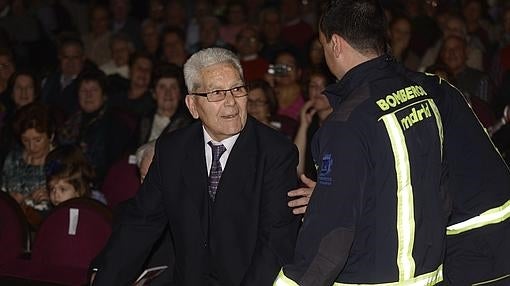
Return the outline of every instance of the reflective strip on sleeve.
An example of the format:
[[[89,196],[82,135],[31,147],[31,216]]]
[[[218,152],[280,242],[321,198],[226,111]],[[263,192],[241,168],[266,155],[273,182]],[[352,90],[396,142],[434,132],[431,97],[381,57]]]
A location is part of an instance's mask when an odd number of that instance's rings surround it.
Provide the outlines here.
[[[440,117],[440,113],[435,103],[432,99],[428,99],[429,106],[430,106],[434,114],[436,121],[437,126],[438,128],[439,136],[441,147],[441,160],[443,157],[443,150],[444,134],[441,116]]]
[[[403,281],[386,283],[366,284],[360,284],[338,283],[334,283],[333,286],[351,286],[355,285],[360,286],[431,286],[436,284],[442,281],[443,279],[442,264],[436,270],[428,273],[423,274],[411,279]]]
[[[299,286],[298,284],[289,278],[284,275],[283,269],[281,269],[273,284],[273,286]]]
[[[406,281],[412,279],[415,273],[415,262],[412,254],[414,243],[415,226],[414,213],[414,208],[413,191],[411,183],[411,176],[408,151],[406,144],[405,137],[395,114],[391,113],[381,117],[386,127],[390,139],[394,157],[397,183],[397,231],[398,241],[397,264],[399,272],[399,281]]]
[[[510,217],[510,200],[501,206],[494,208],[488,210],[477,216],[456,224],[447,227],[447,235],[454,235],[462,233],[467,231],[485,226],[490,224],[494,224],[499,223],[504,221]]]

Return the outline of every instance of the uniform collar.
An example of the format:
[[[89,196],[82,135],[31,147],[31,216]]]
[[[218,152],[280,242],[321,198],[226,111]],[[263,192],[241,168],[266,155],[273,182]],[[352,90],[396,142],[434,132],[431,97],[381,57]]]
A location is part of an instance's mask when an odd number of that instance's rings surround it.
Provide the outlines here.
[[[388,63],[395,61],[391,56],[385,54],[380,56],[359,64],[347,72],[342,79],[333,84],[328,85],[325,90],[324,93],[327,97],[332,107],[334,107],[346,96],[350,94],[355,89],[361,86],[364,82],[371,81],[375,77],[379,77],[382,70],[387,67]]]

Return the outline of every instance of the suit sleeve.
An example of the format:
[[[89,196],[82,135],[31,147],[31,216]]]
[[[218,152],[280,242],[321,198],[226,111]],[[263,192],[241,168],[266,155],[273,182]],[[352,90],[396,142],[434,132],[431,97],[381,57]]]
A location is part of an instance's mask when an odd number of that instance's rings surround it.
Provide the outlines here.
[[[159,146],[156,149],[156,154],[142,186],[135,198],[122,205],[122,209],[119,213],[119,218],[113,228],[112,234],[106,246],[96,260],[98,271],[93,285],[129,285],[138,275],[141,271],[142,266],[156,241],[161,235],[168,222],[162,201],[160,169]]]
[[[332,285],[338,275],[346,263],[353,242],[356,225],[361,209],[363,193],[367,179],[369,164],[366,144],[367,140],[363,140],[358,128],[353,128],[342,122],[331,122],[321,129],[320,148],[316,143],[314,150],[314,158],[319,166],[317,183],[307,209],[303,224],[298,237],[293,264],[285,266],[283,273],[287,279],[291,279],[300,285]],[[281,278],[282,273],[277,278]]]
[[[291,261],[298,229],[300,217],[293,215],[292,210],[287,206],[289,199],[286,192],[296,188],[298,184],[296,172],[297,164],[297,151],[294,145],[281,152],[274,152],[268,157],[264,173],[264,182],[260,214],[259,228],[255,251],[250,265],[241,285],[271,285],[279,270],[283,265]]]

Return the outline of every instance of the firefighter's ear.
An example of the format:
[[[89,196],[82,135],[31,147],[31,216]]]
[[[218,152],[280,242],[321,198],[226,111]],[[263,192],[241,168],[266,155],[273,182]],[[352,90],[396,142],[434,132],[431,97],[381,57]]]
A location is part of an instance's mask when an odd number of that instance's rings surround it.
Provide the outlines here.
[[[342,51],[342,50],[344,43],[345,40],[340,36],[336,34],[333,34],[331,40],[331,45],[332,51],[334,56],[338,58]]]

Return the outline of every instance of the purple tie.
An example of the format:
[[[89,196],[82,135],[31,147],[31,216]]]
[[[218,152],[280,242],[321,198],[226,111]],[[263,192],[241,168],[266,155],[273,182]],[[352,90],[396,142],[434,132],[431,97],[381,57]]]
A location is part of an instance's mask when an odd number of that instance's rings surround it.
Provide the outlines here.
[[[208,143],[212,150],[212,162],[210,171],[209,176],[208,189],[210,197],[214,202],[217,189],[221,176],[222,172],[222,168],[219,160],[221,156],[226,150],[223,144],[218,145],[214,145],[211,140]]]

